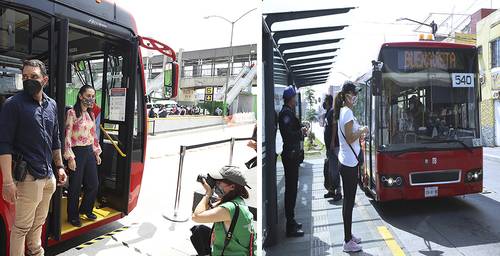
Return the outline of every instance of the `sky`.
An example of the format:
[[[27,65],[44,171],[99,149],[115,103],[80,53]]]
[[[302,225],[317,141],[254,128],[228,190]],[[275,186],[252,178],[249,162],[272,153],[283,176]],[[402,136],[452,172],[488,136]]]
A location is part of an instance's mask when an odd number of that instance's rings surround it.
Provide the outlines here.
[[[357,7],[347,14],[321,17],[293,22],[274,23],[272,30],[339,25],[350,25],[342,31],[305,36],[309,39],[345,38],[341,42],[332,46],[342,48],[334,54],[337,55],[328,84],[338,85],[347,80],[354,80],[364,73],[368,72],[371,66],[371,60],[376,59],[381,44],[385,42],[418,40],[418,33],[414,31],[418,25],[405,21],[396,22],[398,18],[405,17],[417,20],[423,20],[431,13],[458,13],[471,14],[480,8],[500,8],[500,0],[420,0],[416,1],[402,0],[313,0],[309,1],[299,0],[214,0],[210,1],[196,0],[115,0],[117,4],[127,9],[134,15],[141,35],[154,38],[168,45],[177,51],[181,48],[185,50],[205,49],[229,46],[231,24],[217,18],[204,19],[205,16],[218,15],[234,20],[247,11],[255,8],[259,9],[250,13],[235,24],[233,45],[261,43],[261,12],[266,13],[348,7]],[[327,85],[314,86],[316,91],[327,92]],[[460,20],[452,20],[447,25],[456,25]],[[305,39],[298,37],[288,41],[299,41]],[[447,28],[440,28],[440,32]]]
[[[414,31],[418,26],[406,21],[395,21],[399,18],[404,17],[422,21],[432,12],[439,13],[471,14],[480,8],[500,7],[500,0],[421,0],[415,1],[381,0],[377,1],[369,0],[338,1],[324,0],[307,1],[293,0],[264,0],[262,9],[264,13],[349,7],[358,7],[347,14],[313,18],[296,22],[284,22],[273,25],[272,30],[342,25],[349,25],[349,27],[339,32],[331,32],[307,36],[307,39],[345,38],[340,43],[331,45],[342,48],[334,54],[338,55],[334,60],[333,68],[327,84],[340,85],[346,80],[354,80],[361,75],[369,71],[371,67],[371,60],[376,59],[381,45],[385,42],[408,41],[418,41],[418,33]],[[317,92],[326,93],[328,85],[319,85],[313,87]],[[455,26],[460,21],[456,15],[454,20],[450,20],[446,26]],[[297,37],[288,41],[300,41],[305,39]],[[438,30],[444,32],[447,27],[443,27]]]
[[[206,49],[229,46],[231,27],[230,23],[218,18],[203,19],[210,15],[219,15],[233,21],[249,10],[259,7],[261,1],[253,0],[215,0],[211,1],[195,0],[115,0],[116,3],[131,12],[136,21],[140,35],[154,38],[168,45],[172,48],[177,51],[181,48],[185,50],[191,50]],[[261,18],[260,14],[260,10],[255,10],[244,17],[236,23],[234,28],[233,45],[254,44],[260,41]]]

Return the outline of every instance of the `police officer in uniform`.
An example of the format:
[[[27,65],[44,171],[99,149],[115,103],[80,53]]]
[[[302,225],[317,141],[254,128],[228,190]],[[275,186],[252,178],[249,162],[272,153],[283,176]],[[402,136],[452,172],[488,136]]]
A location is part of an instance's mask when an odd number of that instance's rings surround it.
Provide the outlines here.
[[[287,221],[286,228],[286,235],[289,237],[299,237],[304,235],[302,228],[302,224],[296,222],[295,218],[294,210],[296,202],[298,182],[299,165],[302,161],[304,156],[303,151],[303,135],[306,131],[306,129],[301,127],[300,122],[295,113],[295,108],[297,104],[296,95],[296,89],[292,86],[288,86],[283,93],[284,104],[279,114],[279,128],[283,141],[282,162],[284,167],[285,177],[285,213]]]

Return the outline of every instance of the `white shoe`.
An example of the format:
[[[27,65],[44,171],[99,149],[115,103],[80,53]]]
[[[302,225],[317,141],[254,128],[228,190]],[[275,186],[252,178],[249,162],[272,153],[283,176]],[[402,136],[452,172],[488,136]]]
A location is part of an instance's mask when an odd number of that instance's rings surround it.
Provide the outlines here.
[[[362,241],[362,239],[354,236],[355,235],[351,235],[352,237],[352,242],[353,240],[356,244],[360,244]]]
[[[358,252],[362,250],[362,247],[355,242],[351,239],[349,242],[345,243],[344,243],[343,247],[343,251],[346,252]]]

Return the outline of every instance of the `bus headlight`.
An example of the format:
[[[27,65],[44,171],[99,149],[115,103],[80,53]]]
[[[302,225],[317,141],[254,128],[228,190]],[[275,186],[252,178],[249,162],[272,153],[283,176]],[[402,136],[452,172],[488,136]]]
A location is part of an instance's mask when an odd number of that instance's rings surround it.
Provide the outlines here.
[[[474,169],[476,170],[472,170],[468,172],[467,172],[465,181],[468,182],[476,182],[482,180],[482,169]]]
[[[382,175],[381,178],[382,183],[384,186],[385,187],[399,187],[403,184],[403,180],[401,176],[395,175]]]

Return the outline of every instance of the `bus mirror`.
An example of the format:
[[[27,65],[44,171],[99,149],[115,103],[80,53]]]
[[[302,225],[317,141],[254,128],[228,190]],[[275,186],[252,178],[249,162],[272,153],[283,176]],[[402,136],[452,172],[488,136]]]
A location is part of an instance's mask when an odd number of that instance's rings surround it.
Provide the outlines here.
[[[172,79],[173,83],[172,84],[172,98],[173,98],[177,97],[179,86],[180,75],[179,74],[180,67],[178,63],[177,62],[173,62],[173,66]]]
[[[374,70],[372,73],[372,82],[371,80],[372,93],[374,96],[378,96],[381,95],[382,79],[382,72],[378,70]]]
[[[168,98],[174,98],[177,96],[179,79],[179,64],[176,62],[169,62],[171,63],[166,63],[164,73],[164,87],[165,97]]]

